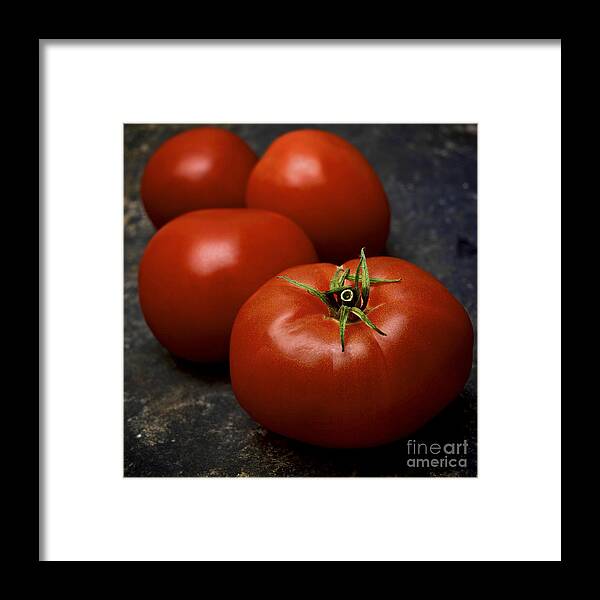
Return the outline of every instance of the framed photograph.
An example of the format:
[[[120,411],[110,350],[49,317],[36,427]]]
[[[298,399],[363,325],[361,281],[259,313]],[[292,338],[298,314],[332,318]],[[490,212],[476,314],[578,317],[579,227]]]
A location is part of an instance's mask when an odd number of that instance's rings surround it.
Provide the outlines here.
[[[561,40],[379,40],[39,39],[40,134],[40,561],[561,561]]]

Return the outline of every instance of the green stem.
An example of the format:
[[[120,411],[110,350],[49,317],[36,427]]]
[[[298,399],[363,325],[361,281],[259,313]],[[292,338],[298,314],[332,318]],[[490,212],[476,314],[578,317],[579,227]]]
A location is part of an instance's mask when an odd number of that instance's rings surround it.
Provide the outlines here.
[[[402,281],[402,278],[394,279],[386,279],[382,278],[370,277],[369,279],[371,286],[372,284],[381,283],[394,283]],[[350,275],[345,278],[353,281],[356,279],[355,275]]]
[[[350,269],[343,266],[337,267],[330,281],[330,286],[328,290],[322,291],[284,275],[278,277],[318,298],[329,308],[330,315],[339,321],[340,340],[343,353],[345,349],[345,332],[349,317],[353,315],[378,334],[385,336],[386,334],[371,321],[365,312],[369,301],[371,285],[378,283],[400,283],[401,279],[370,278],[364,247],[362,247],[355,275],[350,275]],[[345,290],[352,290],[355,294],[345,294],[348,298],[341,296]],[[343,285],[347,279],[354,282],[353,286]]]
[[[285,275],[281,275],[283,276],[278,276],[278,278],[282,279],[306,291],[312,295],[317,297],[323,302],[327,304],[327,299],[324,293],[320,291],[315,288],[292,279]]]
[[[376,326],[372,322],[364,312],[360,309],[356,307],[350,309],[351,313],[355,315],[363,322],[369,327],[381,335],[385,336],[387,335]]]
[[[350,310],[348,307],[343,305],[340,309],[339,320],[339,325],[340,337],[342,352],[344,352],[345,348],[345,331],[347,323]]]

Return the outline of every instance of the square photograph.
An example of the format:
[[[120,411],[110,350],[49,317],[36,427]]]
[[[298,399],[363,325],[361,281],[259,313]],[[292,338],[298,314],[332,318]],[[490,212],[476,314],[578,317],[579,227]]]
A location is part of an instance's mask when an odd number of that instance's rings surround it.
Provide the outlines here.
[[[477,477],[477,124],[124,124],[124,477]]]

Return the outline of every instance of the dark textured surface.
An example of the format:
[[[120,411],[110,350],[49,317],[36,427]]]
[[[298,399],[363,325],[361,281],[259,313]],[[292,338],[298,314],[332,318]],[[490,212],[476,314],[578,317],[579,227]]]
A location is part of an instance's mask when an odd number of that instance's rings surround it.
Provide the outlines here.
[[[477,474],[476,359],[466,389],[451,405],[410,439],[431,443],[468,443],[467,467],[408,467],[406,439],[387,446],[368,450],[329,450],[307,446],[268,432],[252,421],[238,406],[229,384],[228,365],[200,366],[175,359],[157,343],[144,322],[137,299],[137,267],[144,248],[154,231],[142,208],[139,196],[139,182],[146,160],[162,141],[191,125],[125,125],[125,465],[125,476],[473,476]],[[436,275],[467,308],[476,330],[477,224],[477,137],[475,125],[321,125],[317,126],[341,135],[360,149],[380,175],[392,207],[392,226],[387,248],[389,254],[409,260]],[[244,138],[260,155],[279,134],[299,127],[291,125],[225,125]]]

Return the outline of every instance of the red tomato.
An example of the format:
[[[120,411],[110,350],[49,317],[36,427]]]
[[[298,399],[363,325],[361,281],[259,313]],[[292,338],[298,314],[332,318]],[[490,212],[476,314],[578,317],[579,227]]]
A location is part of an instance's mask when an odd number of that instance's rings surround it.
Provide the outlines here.
[[[227,359],[230,333],[236,313],[245,300],[264,282],[286,267],[316,261],[316,254],[311,243],[299,226],[281,215],[267,211],[243,209],[213,209],[187,213],[170,222],[158,231],[150,241],[142,258],[139,271],[139,298],[144,317],[157,339],[173,354],[194,361],[217,361]]]
[[[338,263],[350,256],[357,256],[361,247],[366,246],[370,255],[383,252],[389,231],[390,215],[386,194],[377,174],[358,150],[339,136],[319,130],[298,130],[284,135],[275,140],[253,170],[248,183],[246,201],[248,207],[272,210],[282,213],[298,223],[310,237],[321,260]]]
[[[244,206],[244,195],[249,175],[257,160],[255,153],[240,137],[224,129],[213,127],[206,127],[189,130],[170,138],[158,148],[148,161],[141,181],[141,195],[147,214],[155,226],[159,228],[172,219],[184,213],[203,208],[235,208]]]
[[[413,264],[396,258],[379,257],[367,260],[370,277],[402,280],[394,283],[371,283],[367,307],[362,309],[370,323],[387,335],[381,335],[357,318],[346,323],[344,348],[342,352],[339,322],[320,299],[280,278],[271,279],[247,300],[239,312],[232,331],[230,359],[233,390],[241,406],[257,421],[270,430],[301,441],[327,447],[365,447],[383,444],[410,434],[422,426],[459,394],[468,378],[472,364],[473,332],[470,320],[464,308],[438,280]],[[285,275],[319,290],[328,290],[336,267],[330,264],[315,264],[287,269]],[[347,263],[347,268],[356,269],[357,260]]]

